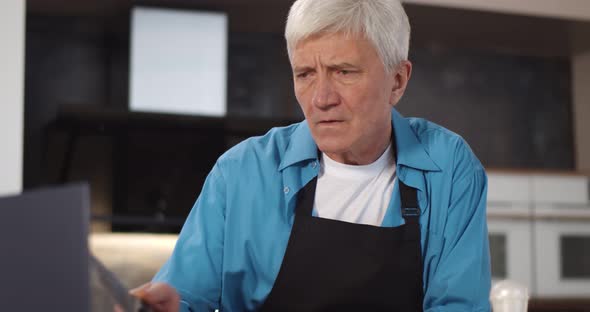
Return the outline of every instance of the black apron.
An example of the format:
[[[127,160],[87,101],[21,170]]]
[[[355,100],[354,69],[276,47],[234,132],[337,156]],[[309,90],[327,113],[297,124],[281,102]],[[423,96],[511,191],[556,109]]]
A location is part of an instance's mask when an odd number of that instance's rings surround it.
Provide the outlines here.
[[[316,176],[298,194],[294,222],[282,264],[272,290],[259,311],[387,311],[410,312],[422,311],[423,302],[422,263],[418,203],[416,190],[399,181],[402,212],[406,224],[396,227],[382,227],[351,223],[312,216],[313,205],[317,180]]]

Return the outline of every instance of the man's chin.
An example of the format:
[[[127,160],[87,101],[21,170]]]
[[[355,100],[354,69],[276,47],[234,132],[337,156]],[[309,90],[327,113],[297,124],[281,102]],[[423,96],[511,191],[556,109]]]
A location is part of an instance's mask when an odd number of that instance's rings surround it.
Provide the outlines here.
[[[336,154],[345,152],[347,149],[347,145],[342,142],[335,142],[336,138],[332,141],[328,139],[325,139],[321,140],[316,140],[316,143],[320,151],[327,154]]]

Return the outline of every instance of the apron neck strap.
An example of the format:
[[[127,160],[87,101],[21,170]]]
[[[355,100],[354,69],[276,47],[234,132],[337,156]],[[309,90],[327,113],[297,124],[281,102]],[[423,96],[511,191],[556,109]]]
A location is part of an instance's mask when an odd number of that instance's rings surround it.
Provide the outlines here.
[[[400,190],[401,208],[402,216],[405,220],[406,223],[419,223],[420,210],[418,202],[417,193],[416,189],[407,185],[398,179],[399,186]]]
[[[295,213],[299,215],[304,215],[311,216],[312,214],[314,203],[315,194],[317,181],[317,175],[302,188],[297,194],[297,202],[296,209]]]

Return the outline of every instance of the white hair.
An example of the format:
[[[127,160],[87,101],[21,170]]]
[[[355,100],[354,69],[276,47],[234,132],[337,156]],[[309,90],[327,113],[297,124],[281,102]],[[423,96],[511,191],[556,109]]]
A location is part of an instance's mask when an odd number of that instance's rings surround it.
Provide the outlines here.
[[[409,20],[399,0],[296,0],[290,9],[285,30],[285,38],[287,42],[287,49],[290,60],[293,50],[300,41],[320,33],[333,33],[342,32],[348,35],[352,34],[363,35],[374,47],[378,53],[387,71],[391,71],[402,61],[408,58],[410,34],[410,27]]]

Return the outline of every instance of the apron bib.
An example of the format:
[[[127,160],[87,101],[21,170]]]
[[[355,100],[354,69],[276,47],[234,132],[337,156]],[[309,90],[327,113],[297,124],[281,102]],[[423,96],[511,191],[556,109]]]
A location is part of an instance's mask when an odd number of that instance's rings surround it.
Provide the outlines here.
[[[317,176],[307,184],[298,194],[294,222],[283,261],[276,280],[270,293],[259,311],[386,311],[409,312],[422,311],[423,302],[422,261],[420,240],[419,211],[416,190],[398,181],[400,189],[402,212],[406,224],[396,227],[382,227],[351,223],[312,216],[313,205],[317,180]]]

